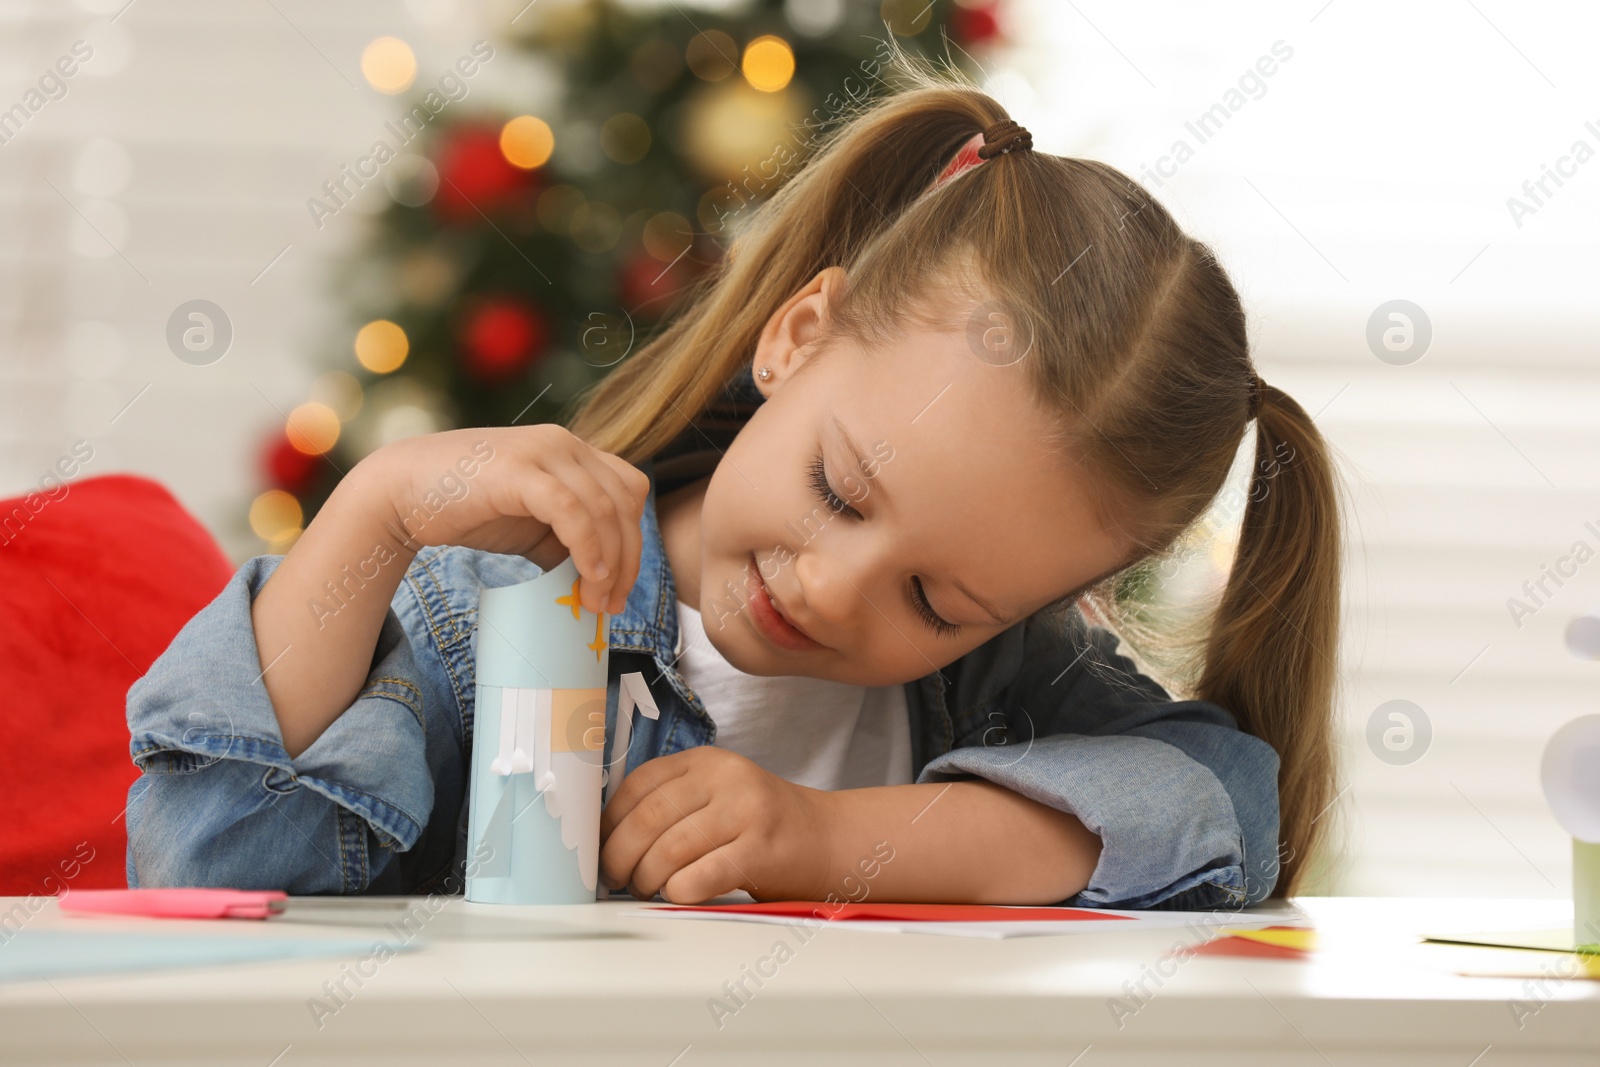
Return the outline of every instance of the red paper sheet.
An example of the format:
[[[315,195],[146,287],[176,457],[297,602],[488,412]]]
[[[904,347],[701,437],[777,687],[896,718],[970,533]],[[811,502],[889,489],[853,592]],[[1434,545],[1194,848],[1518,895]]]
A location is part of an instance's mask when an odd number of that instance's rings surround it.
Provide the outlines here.
[[[801,918],[818,918],[836,921],[847,920],[957,922],[1048,921],[1136,921],[1130,916],[1106,914],[1092,909],[911,903],[885,903],[875,904],[796,901],[769,901],[756,903],[698,906],[652,906],[652,910],[755,913]]]

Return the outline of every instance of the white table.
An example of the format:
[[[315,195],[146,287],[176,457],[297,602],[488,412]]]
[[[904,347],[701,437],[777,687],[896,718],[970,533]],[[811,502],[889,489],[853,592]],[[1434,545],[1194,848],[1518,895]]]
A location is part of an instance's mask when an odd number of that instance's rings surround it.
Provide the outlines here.
[[[770,975],[737,1012],[716,1025],[709,1003],[783,941],[799,941],[789,928],[740,922],[639,919],[619,914],[641,906],[631,900],[544,909],[487,908],[493,913],[597,925],[621,935],[596,940],[492,941],[430,938],[427,947],[389,959],[319,1028],[309,1002],[341,975],[341,960],[321,959],[0,985],[0,1063],[313,1065],[334,1063],[603,1065],[826,1064],[1099,1067],[1116,1064],[1295,1065],[1417,1064],[1488,1067],[1511,1063],[1600,1064],[1600,981],[1538,984],[1521,978],[1461,977],[1460,968],[1536,963],[1561,956],[1417,944],[1416,933],[1561,924],[1571,913],[1565,902],[1314,898],[1297,902],[1315,919],[1325,953],[1312,962],[1171,956],[1173,947],[1198,940],[1178,929],[988,940],[829,928],[763,967]],[[32,929],[216,930],[217,923],[63,917],[52,903],[32,919]],[[226,924],[240,936],[351,934],[351,930],[272,922]],[[441,914],[462,915],[486,909],[454,898]],[[1129,995],[1141,979],[1152,995],[1141,1005]]]

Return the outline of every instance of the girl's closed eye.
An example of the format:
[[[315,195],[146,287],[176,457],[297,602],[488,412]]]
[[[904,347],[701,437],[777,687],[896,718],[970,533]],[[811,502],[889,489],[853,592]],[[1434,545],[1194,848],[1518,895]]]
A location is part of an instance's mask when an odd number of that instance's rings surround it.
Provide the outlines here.
[[[859,521],[864,521],[864,516],[834,492],[827,478],[824,457],[819,449],[809,467],[812,487],[820,499],[837,513],[845,513]],[[911,582],[910,602],[922,621],[939,636],[953,636],[961,632],[961,627],[945,620],[934,611],[923,590],[920,579],[913,575]]]
[[[921,618],[940,636],[953,636],[961,631],[960,625],[947,622],[934,611],[923,590],[920,578],[913,576],[911,580],[913,604]]]
[[[819,498],[837,513],[842,512],[860,521],[864,516],[846,501],[835,494],[827,478],[824,458],[820,449],[814,457],[809,468],[812,486]]]

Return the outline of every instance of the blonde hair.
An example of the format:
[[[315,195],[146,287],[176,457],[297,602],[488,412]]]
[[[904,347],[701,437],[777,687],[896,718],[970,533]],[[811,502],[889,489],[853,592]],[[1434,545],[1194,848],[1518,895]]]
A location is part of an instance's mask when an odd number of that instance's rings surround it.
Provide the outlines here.
[[[584,394],[568,428],[593,446],[642,463],[678,437],[750,361],[763,326],[780,305],[827,266],[845,267],[844,294],[830,307],[826,336],[866,341],[887,337],[932,306],[926,297],[943,286],[998,300],[1012,322],[1028,329],[1031,346],[1023,364],[1043,409],[1054,414],[1060,431],[1050,444],[1070,451],[1094,477],[1101,505],[1138,549],[1123,566],[1041,611],[1082,604],[1112,627],[1129,616],[1114,594],[1131,567],[1171,548],[1219,494],[1249,424],[1248,400],[1253,369],[1240,298],[1211,249],[1186,234],[1140,185],[1105,163],[1030,151],[1012,151],[935,182],[962,146],[1008,115],[998,102],[951,71],[935,71],[897,52],[897,65],[910,84],[853,112],[794,176],[749,218],[727,256],[686,294],[663,330]],[[1217,703],[1278,752],[1281,860],[1274,896],[1291,894],[1321,838],[1320,817],[1334,797],[1333,727],[1341,542],[1337,489],[1328,447],[1311,419],[1294,398],[1265,384],[1254,433],[1256,456],[1290,456],[1272,476],[1255,478],[1231,575],[1200,641],[1192,697]]]

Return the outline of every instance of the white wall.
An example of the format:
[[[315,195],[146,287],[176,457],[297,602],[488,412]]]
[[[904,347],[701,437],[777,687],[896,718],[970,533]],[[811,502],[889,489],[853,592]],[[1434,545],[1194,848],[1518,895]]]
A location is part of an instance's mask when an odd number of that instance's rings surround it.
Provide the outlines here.
[[[510,21],[499,5],[458,5],[447,0],[217,3],[198,0],[0,0],[0,110],[12,106],[80,39],[94,52],[68,80],[66,96],[42,106],[0,152],[0,494],[26,492],[80,438],[95,451],[83,474],[135,470],[159,478],[217,534],[237,559],[263,550],[244,520],[249,501],[261,487],[257,464],[263,441],[277,433],[315,375],[349,354],[338,341],[351,333],[330,283],[335,256],[362,236],[362,210],[382,207],[386,193],[373,185],[319,230],[305,204],[340,167],[366,153],[402,100],[370,89],[360,74],[361,49],[382,33],[402,36],[418,53],[418,82],[435,80],[491,23]],[[179,304],[200,297],[221,306],[235,333],[229,352],[215,364],[194,367],[175,358],[164,339],[168,317]],[[461,111],[495,99],[537,102],[525,68],[504,48],[470,84]]]

